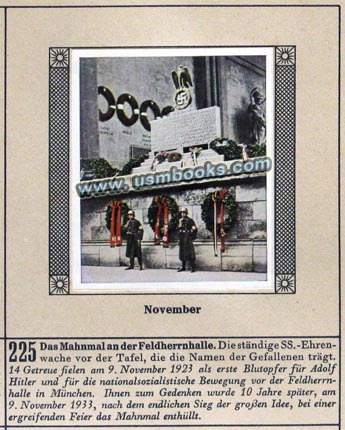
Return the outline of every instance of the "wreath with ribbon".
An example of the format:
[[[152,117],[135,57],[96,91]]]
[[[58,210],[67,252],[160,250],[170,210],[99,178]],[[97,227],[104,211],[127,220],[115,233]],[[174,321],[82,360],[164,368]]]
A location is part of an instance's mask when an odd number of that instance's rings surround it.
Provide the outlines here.
[[[129,210],[128,205],[124,202],[120,200],[113,200],[107,205],[106,216],[106,226],[110,233],[110,247],[118,246],[122,246],[122,225],[126,223],[128,218],[127,214]]]
[[[182,154],[178,152],[174,151],[175,152],[170,152],[168,155],[168,162],[177,162],[181,160],[182,158]]]
[[[222,190],[209,193],[205,199],[201,206],[201,219],[205,222],[207,230],[213,233],[214,239],[214,252],[217,257],[217,236],[220,235],[221,239],[221,252],[225,252],[225,233],[231,229],[238,216],[238,205],[234,196],[234,192],[223,188]]]
[[[162,240],[163,247],[169,247],[169,233],[176,229],[179,221],[179,215],[178,206],[175,200],[168,196],[163,195],[154,197],[150,206],[148,210],[148,215],[149,223],[154,233],[154,245],[160,245]]]

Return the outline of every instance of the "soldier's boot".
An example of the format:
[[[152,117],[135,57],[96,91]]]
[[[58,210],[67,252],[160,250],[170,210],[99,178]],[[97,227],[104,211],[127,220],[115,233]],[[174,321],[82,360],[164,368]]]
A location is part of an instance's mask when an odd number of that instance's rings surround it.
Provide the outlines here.
[[[195,263],[193,260],[191,263],[191,273],[194,273],[195,271]]]
[[[130,258],[130,263],[129,267],[128,267],[124,270],[129,270],[134,269],[134,258]]]
[[[139,269],[139,270],[143,270],[142,257],[138,257]]]
[[[182,262],[182,267],[177,270],[177,272],[181,272],[186,270],[185,269],[186,263],[184,262]]]

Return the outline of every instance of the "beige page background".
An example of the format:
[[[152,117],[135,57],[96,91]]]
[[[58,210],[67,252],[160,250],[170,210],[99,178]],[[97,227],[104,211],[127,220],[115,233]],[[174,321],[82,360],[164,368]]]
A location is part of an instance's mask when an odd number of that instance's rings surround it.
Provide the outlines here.
[[[194,7],[190,7],[34,8],[8,8],[6,14],[7,38],[7,137],[6,141],[7,159],[6,171],[7,175],[7,337],[41,336],[175,336],[179,335],[206,336],[288,336],[337,335],[339,330],[338,301],[338,67],[339,8],[335,7],[293,7],[288,7]],[[205,46],[296,45],[297,82],[296,119],[296,185],[297,293],[293,295],[230,295],[80,296],[48,296],[48,47],[70,47],[183,46]],[[144,304],[165,306],[183,304],[203,307],[200,315],[144,315]],[[3,38],[4,13],[2,9],[0,26]],[[83,2],[68,2],[69,6]]]
[[[232,2],[230,7],[219,7],[230,2],[214,1],[207,2],[215,7],[198,7],[207,3],[199,0],[197,8],[186,2],[187,7],[142,7],[127,7],[91,8],[71,6],[86,6],[84,1],[45,1],[43,7],[34,7],[44,2],[34,1],[1,2],[0,6],[10,6],[6,11],[0,8],[0,42],[6,55],[6,76],[4,76],[4,55],[0,55],[0,82],[6,82],[6,145],[1,150],[0,164],[6,152],[6,190],[6,311],[5,320],[7,337],[63,337],[208,336],[335,336],[339,334],[339,253],[338,186],[339,18],[340,8],[321,1],[317,7],[310,2],[289,2],[289,7],[270,7],[278,4],[265,1],[265,7],[245,2]],[[49,107],[48,56],[50,47],[71,47],[182,46],[206,46],[296,45],[296,256],[296,295],[218,295],[52,296],[48,296],[48,160],[49,148],[48,115]],[[203,307],[200,315],[144,315],[144,304],[164,306],[184,304]],[[113,2],[89,0],[88,5],[112,5]],[[1,115],[0,130],[3,136],[5,124]],[[0,295],[0,310],[4,309],[3,296]],[[57,5],[70,6],[63,8],[49,7]],[[149,4],[163,5],[156,1]],[[125,4],[134,6],[134,1]]]

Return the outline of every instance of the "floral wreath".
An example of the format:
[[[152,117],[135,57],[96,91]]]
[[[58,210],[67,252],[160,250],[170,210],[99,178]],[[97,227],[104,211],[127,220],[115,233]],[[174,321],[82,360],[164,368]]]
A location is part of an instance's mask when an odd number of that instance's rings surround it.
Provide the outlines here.
[[[123,224],[127,223],[128,217],[127,212],[128,214],[129,209],[128,205],[124,202],[120,200],[112,200],[108,205],[106,211],[105,220],[106,218],[106,226],[109,231],[110,231],[111,225],[112,207],[111,206],[112,204],[121,203],[121,217],[123,217]]]
[[[128,219],[128,213],[129,209],[128,205],[124,202],[120,200],[112,200],[107,206],[105,219],[106,221],[106,226],[110,233],[110,237],[109,241],[110,243],[110,247],[118,246],[122,246],[122,225],[126,223]]]
[[[222,253],[225,252],[225,233],[229,231],[237,218],[237,203],[234,196],[234,192],[223,188],[222,190],[209,193],[201,206],[202,211],[201,216],[206,225],[207,229],[213,233],[214,256],[218,256],[218,235],[220,235],[220,249]],[[220,221],[218,223],[218,216]]]
[[[179,221],[179,212],[177,203],[174,199],[165,195],[154,197],[150,206],[148,210],[148,217],[149,223],[155,235],[154,238],[154,244],[159,245],[162,238],[163,240],[163,246],[168,246],[169,242],[169,233],[176,229]]]
[[[183,155],[178,152],[174,151],[170,152],[166,151],[160,151],[155,155],[151,166],[151,170],[155,170],[158,164],[162,163],[167,160],[169,162],[176,162],[181,160]]]
[[[213,233],[214,229],[214,205],[215,201],[219,205],[223,203],[224,207],[224,219],[223,228],[224,232],[228,232],[232,227],[234,223],[237,219],[238,213],[238,205],[235,199],[234,191],[226,190],[222,190],[209,193],[204,200],[201,206],[201,219],[205,222],[207,230]],[[217,233],[220,234],[221,227],[221,223],[217,223]]]

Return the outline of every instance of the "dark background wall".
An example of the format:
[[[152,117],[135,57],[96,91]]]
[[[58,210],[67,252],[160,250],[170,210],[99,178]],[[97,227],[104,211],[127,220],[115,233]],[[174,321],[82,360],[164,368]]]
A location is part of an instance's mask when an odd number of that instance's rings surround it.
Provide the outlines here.
[[[165,107],[174,105],[175,88],[171,74],[172,70],[176,70],[180,64],[187,66],[193,76],[193,65],[191,57],[153,57],[149,58],[98,58],[97,63],[97,84],[110,88],[116,100],[121,94],[128,93],[135,98],[139,106],[146,100],[152,100],[158,105],[161,111]],[[115,167],[121,168],[130,158],[131,152],[131,147],[136,147],[150,149],[151,141],[151,133],[144,128],[139,119],[131,126],[126,126],[121,123],[115,114],[108,122],[99,123],[99,150],[100,156],[106,159]],[[191,88],[193,101],[189,109],[196,110],[194,88]],[[99,96],[98,100],[101,110],[105,109],[103,97]],[[125,113],[131,117],[131,109],[125,104]],[[155,119],[149,108],[147,112],[149,119]]]
[[[81,158],[93,158],[97,159],[100,157],[99,148],[99,128],[98,124],[97,79],[97,60],[93,58],[80,59],[80,152]]]
[[[247,112],[250,101],[250,93],[252,89],[256,87],[264,94],[266,90],[265,81],[265,57],[220,57],[218,67],[218,84],[220,88],[218,101],[223,113],[222,117],[223,131],[224,137],[230,138],[238,143],[251,143],[252,137],[249,117]]]
[[[187,57],[113,58],[82,59],[80,67],[81,108],[81,156],[85,158],[105,158],[115,167],[121,168],[131,157],[134,148],[150,149],[151,136],[149,131],[145,130],[139,119],[133,126],[124,126],[115,115],[106,122],[99,122],[98,117],[98,110],[107,111],[107,104],[103,96],[98,95],[98,86],[105,86],[111,91],[116,99],[123,93],[129,93],[136,99],[139,105],[146,100],[154,100],[160,108],[174,105],[175,88],[170,73],[182,64],[189,68],[193,81],[191,92],[193,101],[188,110],[194,110],[216,105],[221,107],[222,129],[222,137],[230,138],[239,143],[249,143],[252,139],[247,111],[250,100],[250,92],[255,86],[265,93],[265,56],[224,57]],[[125,111],[130,117],[131,111],[125,103]],[[148,109],[148,117],[153,119],[152,113]]]

